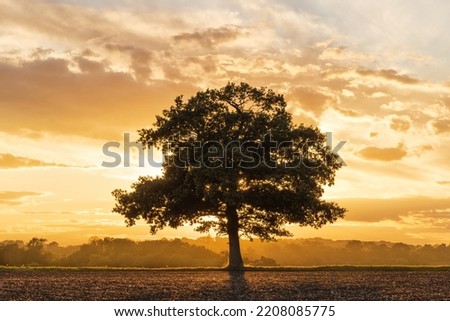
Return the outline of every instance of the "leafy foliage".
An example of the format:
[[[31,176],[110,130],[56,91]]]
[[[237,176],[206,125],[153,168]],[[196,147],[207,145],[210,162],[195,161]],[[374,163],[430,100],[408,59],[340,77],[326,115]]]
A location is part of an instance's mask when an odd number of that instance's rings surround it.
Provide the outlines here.
[[[321,200],[324,185],[334,184],[335,171],[341,167],[339,157],[326,146],[326,137],[315,127],[293,124],[291,116],[286,110],[286,104],[282,95],[275,94],[271,89],[254,88],[244,83],[238,85],[230,83],[224,88],[201,91],[185,102],[182,96],[175,98],[175,104],[158,116],[154,128],[139,130],[140,141],[145,147],[155,146],[161,148],[165,156],[162,177],[140,177],[130,192],[118,189],[112,192],[117,201],[113,211],[125,216],[128,225],[134,225],[137,219],[144,219],[149,225],[152,234],[167,226],[175,228],[187,223],[198,225],[197,230],[204,233],[212,229],[219,234],[229,234],[230,213],[237,214],[238,228],[241,234],[250,238],[255,237],[265,240],[271,240],[278,236],[290,236],[285,228],[286,224],[308,225],[318,228],[343,216],[345,210],[334,203]],[[213,152],[205,147],[215,147]]]

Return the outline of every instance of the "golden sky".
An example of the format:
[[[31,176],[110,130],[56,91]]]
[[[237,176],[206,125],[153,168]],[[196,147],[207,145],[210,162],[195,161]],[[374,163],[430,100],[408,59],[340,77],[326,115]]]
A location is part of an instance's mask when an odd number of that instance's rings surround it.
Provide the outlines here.
[[[106,141],[120,141],[124,132],[130,132],[135,140],[137,129],[151,126],[156,115],[169,106],[177,95],[189,96],[201,89],[223,87],[228,81],[247,82],[253,86],[266,86],[284,94],[295,121],[317,125],[321,130],[333,133],[333,142],[348,141],[339,152],[348,165],[338,172],[335,186],[326,189],[326,195],[349,209],[346,218],[322,229],[292,228],[296,237],[398,241],[412,243],[448,243],[450,239],[450,36],[450,1],[400,0],[359,1],[286,0],[275,2],[266,0],[248,1],[116,1],[48,0],[44,1],[0,0],[0,239],[28,239],[37,235],[65,244],[85,242],[91,235],[148,239],[152,237],[197,236],[189,227],[164,231],[150,237],[144,224],[127,229],[120,215],[111,213],[114,201],[110,193],[114,188],[127,188],[139,175],[158,174],[158,168],[139,168],[136,160],[131,167],[103,168],[100,163],[110,160],[101,152]]]

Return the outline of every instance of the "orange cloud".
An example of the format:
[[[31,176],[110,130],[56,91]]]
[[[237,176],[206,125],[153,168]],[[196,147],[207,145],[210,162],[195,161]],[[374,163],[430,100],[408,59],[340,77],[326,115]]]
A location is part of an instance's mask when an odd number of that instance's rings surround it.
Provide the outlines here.
[[[340,46],[342,47],[334,48],[327,48],[320,54],[319,59],[324,60],[343,60],[355,62],[363,61],[368,60],[372,58],[371,55],[366,54],[349,50],[347,46]]]
[[[355,110],[346,108],[336,107],[335,108],[336,110],[343,115],[349,117],[359,117],[363,115],[359,112]]]
[[[449,133],[450,131],[450,118],[447,118],[445,117],[440,119],[434,120],[431,121],[430,124],[433,129],[435,133],[440,134]]]
[[[450,228],[450,198],[436,198],[414,197],[408,198],[376,199],[341,199],[337,201],[340,205],[348,209],[345,219],[351,221],[358,221],[375,222],[385,220],[392,220],[397,221],[409,215],[425,215],[429,218],[435,219],[446,218]]]
[[[395,81],[400,83],[407,84],[417,84],[421,82],[419,79],[413,78],[407,75],[400,74],[396,71],[392,69],[371,70],[365,69],[359,69],[356,71],[358,75],[365,76],[373,76]]]
[[[83,58],[78,59],[82,72],[74,72],[69,69],[70,61],[62,59],[49,59],[26,62],[18,66],[0,63],[0,113],[8,117],[0,117],[0,126],[4,132],[20,133],[26,130],[37,132],[45,132],[74,135],[97,138],[111,138],[116,137],[125,130],[134,130],[151,125],[154,121],[154,116],[163,109],[169,107],[175,97],[182,93],[189,95],[197,91],[196,87],[187,83],[177,83],[161,80],[154,80],[150,86],[137,82],[130,74],[105,70],[100,63],[88,62]]]
[[[297,86],[292,88],[286,95],[286,98],[290,101],[294,101],[300,104],[303,109],[305,110],[314,112],[316,115],[320,115],[326,107],[326,103],[332,98],[328,96],[309,87],[303,86]]]
[[[200,66],[203,70],[204,72],[208,73],[212,73],[217,71],[217,64],[216,59],[212,56],[207,56],[203,57],[189,57],[184,60],[188,64],[196,64]]]
[[[76,57],[74,60],[77,64],[81,72],[86,73],[94,73],[103,72],[105,69],[105,64],[82,57]]]
[[[30,197],[34,197],[42,195],[41,193],[32,192],[24,191],[0,191],[0,205],[6,205],[10,206],[19,205],[23,203],[23,201]]]
[[[63,167],[68,166],[63,164],[51,163],[35,159],[24,157],[16,156],[8,153],[6,154],[0,154],[0,168],[10,168],[33,167],[46,167],[50,166],[55,167]]]
[[[407,153],[402,143],[397,146],[398,147],[382,148],[372,146],[364,148],[358,152],[358,155],[364,158],[369,160],[388,161],[400,160],[407,155]]]
[[[234,40],[241,34],[240,30],[234,26],[224,26],[217,28],[209,28],[205,30],[197,31],[190,33],[182,33],[174,36],[173,38],[176,42],[181,41],[194,42],[205,48],[212,48],[220,44]]]
[[[145,81],[149,79],[151,72],[150,63],[153,56],[152,52],[146,49],[130,45],[124,45],[118,44],[109,43],[105,44],[105,48],[110,51],[117,51],[129,55],[131,59],[131,63],[130,67],[134,72],[137,79]]]
[[[52,4],[46,1],[29,3],[31,2],[20,0],[12,2],[4,2],[0,4],[0,25],[14,25],[44,33],[67,38],[67,35],[80,40],[87,40],[105,36],[105,30],[109,30],[112,32],[115,28],[113,22],[100,15],[98,11],[80,6],[57,4]]]
[[[390,120],[390,127],[394,130],[400,132],[406,132],[411,126],[411,121],[409,117],[404,115],[403,116],[393,115]]]

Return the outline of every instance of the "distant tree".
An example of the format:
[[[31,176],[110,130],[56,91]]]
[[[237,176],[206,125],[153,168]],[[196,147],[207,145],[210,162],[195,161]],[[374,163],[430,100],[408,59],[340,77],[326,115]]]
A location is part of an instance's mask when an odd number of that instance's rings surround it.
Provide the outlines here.
[[[27,249],[25,253],[27,261],[29,261],[27,263],[31,264],[35,264],[44,265],[48,264],[51,258],[50,254],[44,251],[44,247],[46,244],[47,240],[43,238],[41,238],[33,237],[30,241],[26,243],[26,247]]]
[[[28,249],[41,250],[42,250],[47,241],[46,239],[42,238],[33,237],[26,245]]]
[[[54,241],[50,242],[48,245],[47,243],[47,247],[52,248],[57,248],[59,247],[59,243]]]
[[[0,265],[11,265],[16,266],[28,263],[26,262],[25,252],[24,245],[23,241],[3,241],[0,245]]]
[[[334,203],[321,200],[324,185],[333,185],[336,170],[341,167],[341,160],[326,144],[326,136],[314,127],[293,124],[291,114],[287,112],[284,98],[269,89],[252,87],[246,83],[236,84],[230,83],[223,88],[201,91],[185,102],[181,95],[175,99],[175,104],[158,116],[153,128],[139,130],[140,142],[147,148],[155,146],[162,149],[164,156],[163,177],[141,177],[132,186],[132,191],[118,190],[112,191],[116,201],[113,211],[125,216],[128,227],[134,224],[139,218],[149,223],[151,234],[167,226],[175,228],[187,223],[198,225],[197,231],[206,232],[212,229],[220,235],[228,235],[229,245],[229,269],[241,269],[243,265],[239,242],[240,236],[257,237],[263,240],[272,240],[278,236],[291,236],[284,227],[287,223],[318,228],[343,216],[345,210]]]

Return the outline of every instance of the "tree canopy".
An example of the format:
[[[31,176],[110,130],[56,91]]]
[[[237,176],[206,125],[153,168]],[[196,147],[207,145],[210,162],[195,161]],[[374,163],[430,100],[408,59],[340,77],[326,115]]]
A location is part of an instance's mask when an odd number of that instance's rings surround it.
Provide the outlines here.
[[[229,237],[229,268],[239,268],[243,266],[239,245],[239,236],[256,237],[266,241],[282,236],[291,236],[285,225],[293,224],[318,228],[343,216],[346,211],[335,203],[322,200],[323,185],[333,185],[336,171],[342,166],[340,159],[326,143],[326,136],[314,127],[293,123],[291,114],[287,111],[284,97],[267,88],[255,88],[245,83],[230,83],[219,89],[207,89],[184,101],[182,96],[176,97],[174,105],[157,116],[153,128],[139,130],[140,141],[146,148],[155,147],[162,149],[164,157],[162,177],[140,177],[130,191],[119,190],[112,191],[117,203],[113,211],[125,216],[127,225],[134,225],[137,220],[142,219],[149,223],[151,234],[167,226],[175,228],[185,224],[195,225],[197,231],[206,232],[211,230]]]

